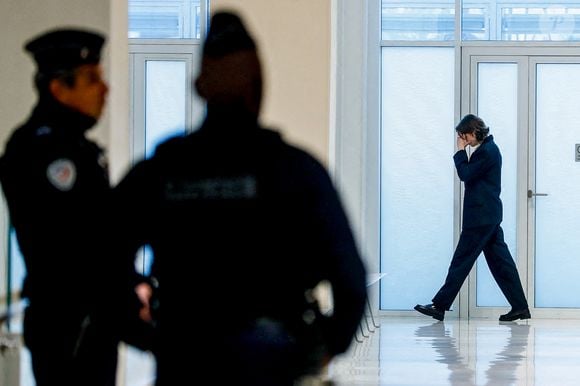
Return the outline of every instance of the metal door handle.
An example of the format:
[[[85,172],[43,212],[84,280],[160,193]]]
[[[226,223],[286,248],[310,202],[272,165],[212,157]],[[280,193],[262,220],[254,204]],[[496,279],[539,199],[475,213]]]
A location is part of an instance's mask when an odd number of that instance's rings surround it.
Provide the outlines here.
[[[534,196],[548,196],[548,194],[546,193],[533,193],[533,191],[532,190],[528,190],[527,195],[528,198],[532,198]]]

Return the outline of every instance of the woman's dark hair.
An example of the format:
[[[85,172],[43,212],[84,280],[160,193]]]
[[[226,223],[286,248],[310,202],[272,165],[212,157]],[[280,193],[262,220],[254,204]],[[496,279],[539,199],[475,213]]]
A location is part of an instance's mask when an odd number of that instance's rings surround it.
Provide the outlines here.
[[[472,114],[467,114],[469,115],[464,116],[455,129],[460,134],[472,133],[475,135],[477,142],[482,142],[489,133],[489,128],[482,119]]]

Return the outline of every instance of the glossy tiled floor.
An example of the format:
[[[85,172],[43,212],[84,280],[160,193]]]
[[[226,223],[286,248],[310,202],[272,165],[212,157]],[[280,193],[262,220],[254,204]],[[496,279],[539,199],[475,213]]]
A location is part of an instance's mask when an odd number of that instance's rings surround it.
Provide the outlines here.
[[[534,319],[524,322],[501,323],[491,319],[451,319],[441,322],[422,316],[412,317],[383,317],[375,321],[381,326],[359,342],[354,342],[346,354],[334,360],[325,376],[337,386],[390,385],[494,385],[524,385],[557,386],[580,385],[580,320],[562,320]],[[125,386],[145,386],[150,384],[153,369],[151,359],[145,354],[129,350],[123,357],[125,361],[120,379],[125,380]],[[21,386],[32,386],[27,370],[28,363],[24,353],[21,362],[22,377]]]
[[[119,352],[119,359],[118,386],[152,386],[154,382],[154,362],[152,356],[148,353],[126,346],[121,346]],[[7,385],[2,384],[0,375],[0,386],[34,386],[34,381],[30,369],[30,359],[27,349],[22,348],[20,358],[20,383]]]
[[[426,316],[404,318],[380,318],[380,327],[361,343],[353,344],[348,354],[338,359],[330,366],[328,376],[337,386],[364,385],[543,385],[580,385],[580,320],[562,320],[532,319],[526,322],[502,322],[486,319],[451,319],[440,323]]]

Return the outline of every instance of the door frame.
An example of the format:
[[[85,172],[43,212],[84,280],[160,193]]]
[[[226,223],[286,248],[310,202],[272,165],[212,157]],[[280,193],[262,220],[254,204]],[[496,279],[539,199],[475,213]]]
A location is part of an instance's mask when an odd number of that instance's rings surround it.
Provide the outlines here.
[[[534,272],[534,244],[535,230],[534,221],[535,217],[533,201],[527,197],[528,189],[535,190],[535,99],[536,85],[535,68],[537,63],[564,63],[569,62],[580,63],[580,47],[550,47],[528,46],[521,47],[505,46],[472,46],[462,47],[461,60],[461,116],[470,113],[477,114],[477,63],[518,63],[518,82],[517,155],[516,222],[517,266],[528,301],[534,315],[540,317],[563,317],[580,318],[580,309],[561,309],[549,308],[535,309]],[[468,284],[464,286],[460,295],[460,317],[484,317],[495,318],[507,309],[503,307],[476,307],[477,270],[473,269],[468,278]],[[460,192],[463,198],[463,185]],[[479,258],[477,263],[484,263]]]
[[[183,62],[185,66],[186,81],[184,85],[185,101],[185,129],[189,131],[195,128],[204,112],[204,103],[194,91],[192,79],[197,75],[202,46],[195,39],[183,39],[165,43],[153,44],[140,44],[135,42],[130,45],[130,96],[132,108],[130,119],[131,145],[131,158],[132,163],[145,157],[146,103],[146,70],[147,62],[154,61],[170,61]]]
[[[562,64],[571,63],[580,64],[580,49],[576,47],[574,55],[535,55],[530,58],[530,79],[536,79],[537,64]],[[534,113],[530,111],[529,161],[530,165],[528,178],[529,180],[529,189],[537,193],[536,188],[536,175],[534,172],[536,169],[536,117]],[[576,308],[548,308],[546,307],[538,308],[533,307],[533,313],[536,317],[543,318],[557,318],[580,319],[580,307]],[[536,234],[535,223],[535,198],[528,198],[528,208],[531,220],[528,224],[530,267],[535,267],[535,238]],[[528,281],[529,285],[528,298],[530,305],[535,305],[535,281],[534,270],[530,269]],[[530,82],[531,86],[530,93],[530,106],[535,108],[536,104],[536,82]]]

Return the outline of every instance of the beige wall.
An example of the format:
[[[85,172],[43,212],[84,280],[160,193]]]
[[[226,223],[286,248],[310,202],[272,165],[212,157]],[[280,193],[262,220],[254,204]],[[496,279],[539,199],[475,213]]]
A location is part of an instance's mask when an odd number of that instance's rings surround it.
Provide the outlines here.
[[[36,0],[3,0],[0,4],[0,36],[2,36],[2,54],[0,58],[0,82],[4,91],[0,94],[0,115],[2,124],[0,128],[0,142],[2,146],[15,125],[23,121],[30,111],[36,99],[32,83],[34,68],[32,60],[22,49],[23,43],[30,38],[47,29],[59,26],[82,26],[100,31],[108,35],[110,27],[109,5],[107,1],[79,0],[52,0],[48,2],[40,2]],[[107,139],[103,125],[97,128],[99,138]],[[108,50],[105,46],[105,66],[107,67]]]
[[[211,12],[225,9],[236,10],[241,14],[258,43],[265,70],[265,102],[263,107],[262,122],[280,129],[291,142],[295,142],[311,151],[324,163],[328,164],[329,130],[330,47],[331,27],[331,0],[212,0]]]

